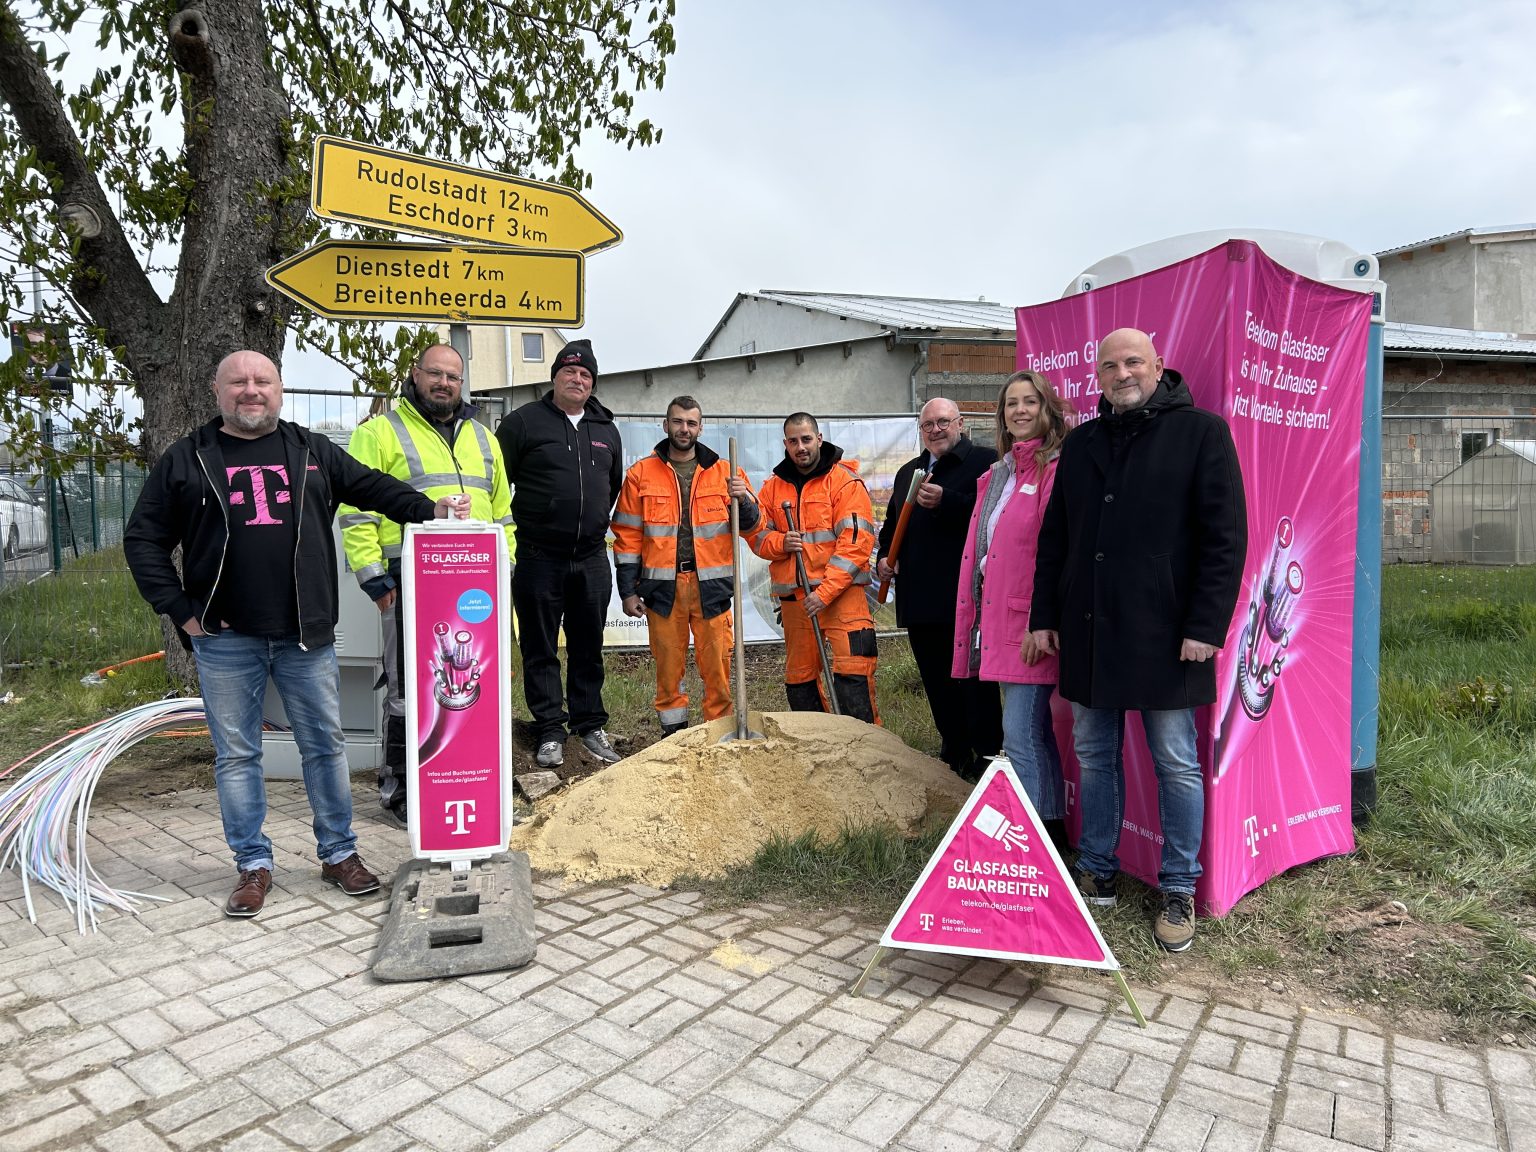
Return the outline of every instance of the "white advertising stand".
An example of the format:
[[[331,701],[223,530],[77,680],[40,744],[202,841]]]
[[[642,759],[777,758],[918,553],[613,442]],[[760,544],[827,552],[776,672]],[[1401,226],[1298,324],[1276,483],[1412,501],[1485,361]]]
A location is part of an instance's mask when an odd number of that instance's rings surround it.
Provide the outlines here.
[[[504,851],[512,825],[511,675],[507,660],[511,641],[509,560],[502,528],[445,519],[407,526],[402,549],[408,820],[413,855],[435,861],[467,861]]]
[[[503,529],[488,523],[439,520],[407,527],[401,550],[408,786],[407,823],[413,858],[397,874],[388,918],[372,970],[382,980],[414,980],[519,967],[532,959],[534,948],[531,879],[526,854],[505,852],[513,821],[512,796],[510,566]]]

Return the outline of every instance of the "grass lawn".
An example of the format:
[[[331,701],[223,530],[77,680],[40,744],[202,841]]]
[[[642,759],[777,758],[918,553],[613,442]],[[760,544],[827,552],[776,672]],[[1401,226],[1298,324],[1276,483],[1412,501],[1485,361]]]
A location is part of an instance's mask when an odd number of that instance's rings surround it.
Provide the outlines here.
[[[1099,916],[1106,938],[1134,980],[1169,979],[1364,1013],[1434,1035],[1482,1040],[1505,1035],[1536,1042],[1536,570],[1396,566],[1384,571],[1378,813],[1360,833],[1357,853],[1298,868],[1249,895],[1222,921],[1203,921],[1192,953],[1174,959],[1156,952],[1146,928],[1152,911],[1123,888],[1120,906]],[[0,591],[1,697],[15,693],[0,709],[0,770],[71,729],[158,696],[168,688],[159,665],[132,666],[96,688],[79,684],[84,673],[158,648],[158,630],[121,573],[94,558],[88,573]],[[943,830],[909,842],[880,829],[828,829],[823,838],[773,842],[747,867],[725,878],[697,881],[716,900],[766,899],[790,905],[850,907],[878,921],[891,916]],[[878,697],[884,723],[911,746],[933,754],[938,743],[904,637],[882,639]],[[613,653],[609,659],[610,728],[634,749],[659,737],[651,708],[652,670],[648,655]],[[207,783],[207,740],[179,740],[135,748],[124,771],[175,774],[179,783]],[[769,646],[748,652],[749,703],[753,708],[782,709],[781,652]]]

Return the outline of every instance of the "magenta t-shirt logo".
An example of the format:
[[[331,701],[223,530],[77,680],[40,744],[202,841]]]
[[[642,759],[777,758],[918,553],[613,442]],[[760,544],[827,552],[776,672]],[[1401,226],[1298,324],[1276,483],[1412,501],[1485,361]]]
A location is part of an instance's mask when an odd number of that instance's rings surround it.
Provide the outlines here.
[[[272,504],[290,504],[291,497],[286,466],[281,465],[228,466],[227,473],[231,507],[250,507],[255,513],[243,522],[247,525],[279,525],[283,522],[272,515]]]
[[[281,525],[282,521],[272,514],[273,505],[291,503],[292,497],[286,466],[281,464],[230,466],[226,468],[230,507],[248,507],[255,513],[243,522],[247,525]],[[318,466],[311,464],[309,470],[318,470]]]

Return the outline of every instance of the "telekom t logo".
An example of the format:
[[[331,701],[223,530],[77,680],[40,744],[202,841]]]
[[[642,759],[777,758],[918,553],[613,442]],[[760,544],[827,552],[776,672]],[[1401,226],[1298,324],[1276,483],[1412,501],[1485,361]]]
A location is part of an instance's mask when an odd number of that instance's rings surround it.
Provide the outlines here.
[[[931,930],[934,922],[934,918],[933,914],[927,913],[919,913],[919,919],[921,928],[925,931]]]
[[[470,830],[469,826],[476,821],[475,810],[475,801],[468,800],[447,801],[446,806],[445,823],[451,827],[454,835],[469,834]]]
[[[1256,816],[1250,816],[1244,820],[1244,843],[1250,850],[1251,856],[1256,858],[1259,854],[1258,847],[1259,836],[1257,820]]]
[[[245,523],[252,525],[277,525],[281,523],[272,513],[268,497],[268,472],[276,479],[271,501],[277,504],[291,503],[291,493],[288,483],[288,474],[284,465],[247,465],[227,467],[227,480],[230,490],[230,506],[241,506],[247,504],[247,493],[236,485],[237,476],[243,473],[248,475],[251,503],[254,507],[255,515]]]

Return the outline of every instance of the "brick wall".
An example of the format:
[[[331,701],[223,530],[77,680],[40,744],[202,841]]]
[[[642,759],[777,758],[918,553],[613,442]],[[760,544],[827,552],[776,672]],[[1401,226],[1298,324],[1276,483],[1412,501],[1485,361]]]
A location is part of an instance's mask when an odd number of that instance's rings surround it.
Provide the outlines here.
[[[920,374],[918,391],[920,402],[942,396],[963,405],[972,404],[993,405],[1004,381],[1016,370],[1016,347],[1014,341],[982,344],[967,344],[935,342],[929,345],[926,374]]]

